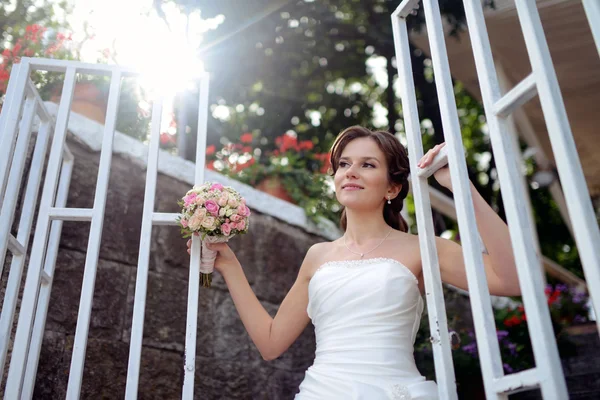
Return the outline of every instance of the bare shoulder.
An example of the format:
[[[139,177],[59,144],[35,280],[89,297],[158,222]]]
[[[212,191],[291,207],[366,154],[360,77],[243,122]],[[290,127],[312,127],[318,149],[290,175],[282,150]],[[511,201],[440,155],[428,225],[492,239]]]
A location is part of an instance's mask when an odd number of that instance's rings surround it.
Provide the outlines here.
[[[301,273],[303,273],[309,280],[316,270],[328,259],[329,255],[334,249],[336,247],[335,242],[321,242],[313,244],[309,249],[307,253],[303,264],[301,268],[302,269]]]
[[[391,242],[390,253],[394,254],[396,259],[411,270],[412,273],[420,279],[422,271],[420,247],[418,235],[414,234],[395,230],[391,236]]]

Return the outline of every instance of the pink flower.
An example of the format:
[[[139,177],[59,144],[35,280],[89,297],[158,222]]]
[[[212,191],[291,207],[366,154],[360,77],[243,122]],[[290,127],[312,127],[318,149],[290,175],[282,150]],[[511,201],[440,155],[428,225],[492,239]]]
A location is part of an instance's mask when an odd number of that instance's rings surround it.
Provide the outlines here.
[[[245,217],[250,215],[250,211],[248,207],[243,204],[239,205],[241,206],[238,206],[237,212],[240,216],[244,216]]]
[[[207,211],[211,214],[215,216],[217,216],[219,212],[219,205],[213,200],[207,200],[204,205]]]
[[[245,220],[240,220],[242,221],[237,222],[236,227],[239,231],[243,231],[245,229],[246,225],[246,224]]]
[[[228,194],[224,192],[225,193],[222,193],[220,198],[218,200],[218,205],[222,207],[226,206],[229,200],[229,198]]]
[[[227,223],[226,223],[222,225],[221,224],[221,229],[222,233],[226,236],[229,236],[231,232],[231,225]]]
[[[216,220],[214,217],[208,216],[204,218],[201,225],[205,228],[212,231],[213,230],[216,228]]]
[[[222,185],[218,183],[213,183],[210,189],[211,190],[221,190],[223,189],[223,185]]]
[[[242,218],[241,216],[237,214],[232,214],[234,215],[231,215],[230,219],[232,220],[230,221],[236,222],[240,221]]]
[[[190,194],[185,196],[183,200],[184,200],[184,205],[185,207],[189,207],[190,205],[194,204],[195,201],[197,196],[196,193],[192,193]]]
[[[238,201],[232,196],[230,196],[228,203],[229,207],[233,208],[237,208],[239,205]]]
[[[188,223],[187,219],[182,218],[180,221],[180,222],[182,226],[182,227],[186,228],[188,227]]]
[[[204,218],[202,216],[194,214],[189,220],[188,225],[189,228],[193,231],[197,231],[201,226]]]

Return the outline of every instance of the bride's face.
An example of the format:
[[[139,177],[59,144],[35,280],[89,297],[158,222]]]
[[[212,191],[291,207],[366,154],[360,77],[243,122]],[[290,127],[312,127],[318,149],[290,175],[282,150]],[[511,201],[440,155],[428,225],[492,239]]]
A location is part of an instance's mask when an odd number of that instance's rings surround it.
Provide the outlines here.
[[[369,138],[357,138],[348,143],[342,152],[334,178],[336,196],[340,204],[350,209],[376,209],[382,206],[389,188],[388,173],[388,167],[384,154],[375,141]]]

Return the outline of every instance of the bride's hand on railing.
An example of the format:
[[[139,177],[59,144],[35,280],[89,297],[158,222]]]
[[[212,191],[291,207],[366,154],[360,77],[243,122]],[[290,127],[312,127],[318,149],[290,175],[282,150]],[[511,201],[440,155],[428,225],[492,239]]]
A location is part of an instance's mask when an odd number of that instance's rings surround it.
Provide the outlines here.
[[[432,164],[433,160],[439,153],[442,148],[445,147],[445,142],[435,146],[431,149],[421,158],[417,164],[418,167],[423,169]],[[442,186],[452,191],[452,187],[449,169],[447,165],[437,170],[433,175],[437,182]]]
[[[239,262],[237,258],[229,246],[225,243],[207,243],[206,246],[212,250],[217,251],[217,254],[214,267],[217,271],[223,275],[228,271],[231,270],[237,266],[240,266]],[[187,242],[187,250],[188,254],[191,254],[191,249],[192,241],[190,238]]]

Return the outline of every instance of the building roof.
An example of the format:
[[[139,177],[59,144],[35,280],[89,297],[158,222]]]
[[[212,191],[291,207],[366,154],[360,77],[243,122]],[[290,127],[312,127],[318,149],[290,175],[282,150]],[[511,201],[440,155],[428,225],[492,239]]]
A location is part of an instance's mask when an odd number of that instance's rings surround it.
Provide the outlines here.
[[[549,46],[574,137],[584,171],[585,177],[592,196],[600,196],[600,158],[598,154],[600,139],[600,59],[581,0],[538,0],[537,5]],[[494,58],[503,71],[511,88],[531,73],[531,68],[519,22],[514,0],[496,0],[496,9],[486,9],[486,21]],[[481,100],[481,95],[468,33],[466,30],[455,37],[447,37],[446,43],[449,57],[451,72],[454,78],[463,83],[465,87],[472,95]],[[518,129],[520,136],[531,146],[538,147],[552,165],[555,165],[540,103],[537,97],[523,106],[524,113],[532,128],[528,137],[521,124]],[[429,46],[426,31],[411,34],[411,41],[429,55]]]

